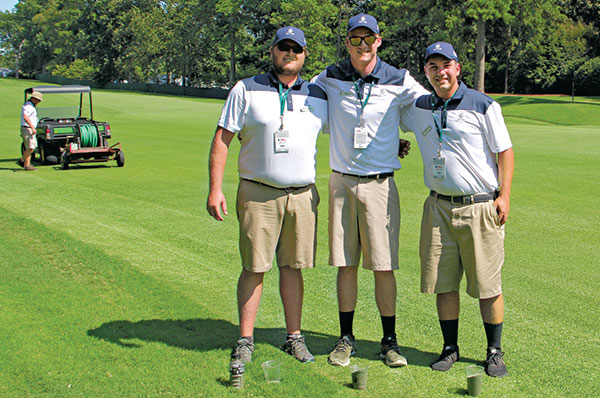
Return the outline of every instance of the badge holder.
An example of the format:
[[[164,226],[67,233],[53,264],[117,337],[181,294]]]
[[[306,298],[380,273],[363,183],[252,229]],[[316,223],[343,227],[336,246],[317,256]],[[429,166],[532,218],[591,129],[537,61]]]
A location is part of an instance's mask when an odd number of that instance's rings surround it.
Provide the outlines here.
[[[289,152],[289,139],[290,135],[288,130],[284,130],[282,125],[282,128],[278,130],[274,133],[275,153],[285,153]]]

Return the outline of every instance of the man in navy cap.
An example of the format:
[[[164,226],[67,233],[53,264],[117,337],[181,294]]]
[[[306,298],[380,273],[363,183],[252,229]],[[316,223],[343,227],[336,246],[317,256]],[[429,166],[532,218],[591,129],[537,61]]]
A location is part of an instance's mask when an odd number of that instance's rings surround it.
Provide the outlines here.
[[[250,361],[255,347],[253,333],[255,321],[263,288],[263,274],[270,270],[275,256],[279,270],[280,292],[283,303],[287,333],[282,349],[302,362],[314,362],[314,357],[309,351],[300,330],[303,295],[302,269],[313,267],[315,259],[318,194],[315,184],[315,163],[317,135],[327,120],[327,105],[323,92],[299,77],[306,55],[306,44],[303,31],[293,26],[278,29],[270,51],[272,68],[269,72],[239,81],[232,89],[224,105],[211,148],[209,161],[210,187],[207,203],[207,211],[215,220],[223,221],[228,212],[222,185],[228,149],[233,137],[237,134],[241,144],[238,162],[239,181],[236,209],[239,222],[239,244],[242,266],[237,288],[240,334],[232,353],[232,359],[238,357],[244,362]]]
[[[372,15],[360,14],[349,19],[345,45],[350,57],[337,65],[328,66],[314,81],[326,92],[329,106],[330,136],[330,164],[332,171],[329,182],[329,228],[330,264],[338,269],[337,288],[340,330],[340,337],[328,359],[331,365],[347,366],[356,349],[353,328],[354,311],[357,301],[357,275],[362,253],[363,268],[373,271],[375,283],[375,296],[383,328],[380,356],[389,367],[406,366],[407,360],[398,347],[395,330],[396,282],[393,271],[399,268],[398,260],[400,215],[399,198],[393,172],[401,167],[398,159],[399,149],[399,109],[410,105],[419,96],[428,92],[403,69],[397,69],[382,61],[376,54],[382,42],[377,21]]]
[[[436,303],[444,344],[440,357],[431,366],[433,370],[448,371],[459,358],[458,337],[458,323],[460,302],[459,289],[462,276],[466,275],[468,295],[478,299],[487,339],[486,371],[489,376],[501,377],[507,374],[501,344],[504,309],[501,282],[501,271],[504,260],[504,225],[508,217],[514,164],[512,144],[498,103],[489,97],[469,88],[459,80],[461,65],[451,44],[437,41],[425,50],[425,73],[436,94],[419,97],[412,106],[403,110],[401,125],[403,130],[415,132],[423,160],[424,180],[431,193],[424,202],[420,242],[421,272],[421,292],[436,294]]]

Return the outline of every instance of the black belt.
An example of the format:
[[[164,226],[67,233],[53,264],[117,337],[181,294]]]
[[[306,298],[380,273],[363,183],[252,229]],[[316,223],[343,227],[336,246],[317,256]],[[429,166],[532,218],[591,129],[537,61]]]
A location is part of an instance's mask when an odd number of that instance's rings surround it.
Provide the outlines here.
[[[449,196],[440,194],[432,190],[430,192],[430,196],[440,199],[448,201],[454,204],[469,204],[485,202],[496,199],[498,196],[498,192],[490,193],[478,194],[459,196]]]
[[[297,187],[288,187],[282,188],[276,187],[263,183],[259,181],[242,178],[241,179],[243,180],[274,189],[281,190],[288,194],[308,187],[313,184],[311,184]]]
[[[356,175],[352,174],[344,173],[334,170],[331,170],[335,173],[341,174],[341,175],[354,177],[372,179],[377,179],[377,180],[395,176],[394,175],[394,172],[390,172],[377,174],[363,175]]]

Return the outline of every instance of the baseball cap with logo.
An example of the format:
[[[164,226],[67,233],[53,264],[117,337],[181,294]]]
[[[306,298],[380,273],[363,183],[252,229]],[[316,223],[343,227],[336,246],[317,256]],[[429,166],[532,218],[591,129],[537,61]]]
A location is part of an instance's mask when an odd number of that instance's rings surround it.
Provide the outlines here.
[[[33,91],[30,98],[34,98],[40,101],[44,100],[43,99],[43,94],[37,91]]]
[[[274,46],[281,41],[286,40],[291,40],[295,42],[302,47],[306,47],[305,37],[304,32],[300,29],[296,27],[292,26],[287,26],[279,29],[276,33],[274,41],[272,46]]]
[[[349,19],[347,33],[357,28],[364,27],[369,29],[375,33],[379,35],[380,31],[377,21],[373,16],[366,14],[359,14]]]
[[[446,42],[437,42],[430,45],[425,51],[425,56],[424,58],[425,62],[432,56],[438,54],[443,56],[451,60],[458,62],[458,58],[456,53],[454,50],[452,45]]]

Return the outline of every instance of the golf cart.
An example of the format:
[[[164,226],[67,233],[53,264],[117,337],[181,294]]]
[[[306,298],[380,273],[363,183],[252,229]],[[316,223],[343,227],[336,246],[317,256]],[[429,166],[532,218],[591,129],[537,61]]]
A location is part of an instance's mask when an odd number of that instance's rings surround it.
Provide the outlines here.
[[[115,160],[118,167],[124,166],[124,155],[119,142],[109,147],[107,141],[111,136],[110,126],[108,122],[98,122],[93,119],[92,98],[90,86],[74,85],[66,85],[64,86],[42,86],[32,87],[25,90],[25,100],[35,91],[44,94],[44,102],[37,105],[38,121],[36,136],[38,143],[38,147],[32,155],[32,161],[37,153],[42,164],[56,163],[60,161],[62,169],[68,169],[70,163],[104,162]],[[66,98],[73,98],[62,94],[79,94],[79,106],[62,106],[67,103],[72,104],[72,101],[65,101]],[[83,114],[84,96],[87,92],[89,96],[89,116]],[[48,94],[58,94],[53,96],[49,98]]]

